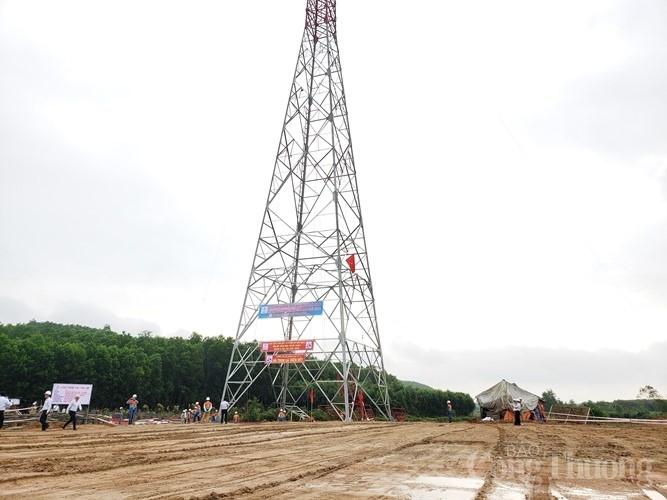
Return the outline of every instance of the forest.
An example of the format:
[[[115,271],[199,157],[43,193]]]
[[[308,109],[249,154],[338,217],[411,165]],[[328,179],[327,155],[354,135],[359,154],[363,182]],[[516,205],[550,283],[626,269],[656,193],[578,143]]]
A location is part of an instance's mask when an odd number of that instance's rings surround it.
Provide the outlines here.
[[[560,400],[551,388],[542,393],[542,398],[545,402],[545,407],[548,411],[552,405],[556,405],[581,406],[590,408],[590,416],[597,417],[630,418],[635,418],[640,419],[647,418],[654,419],[667,418],[667,399],[663,399],[661,395],[650,386],[645,386],[645,388],[641,388],[637,398],[632,400],[596,401],[589,400],[578,405],[572,400],[565,402]],[[642,389],[649,388],[654,390],[647,397],[642,394]]]
[[[10,397],[19,398],[24,402],[40,400],[44,391],[51,388],[53,383],[88,383],[94,386],[91,407],[102,409],[118,408],[134,393],[138,394],[143,408],[182,408],[209,395],[214,402],[220,399],[234,340],[225,336],[205,337],[193,332],[189,338],[153,336],[149,331],[137,335],[113,332],[110,327],[99,329],[81,326],[32,321],[26,324],[0,325],[0,390],[4,390]],[[387,374],[392,407],[402,407],[411,418],[440,418],[446,415],[446,400],[451,400],[458,416],[468,416],[475,408],[473,399],[466,393],[439,390],[410,383],[404,384],[393,375]],[[273,403],[273,391],[266,381],[259,380],[250,395],[252,405],[270,407]]]

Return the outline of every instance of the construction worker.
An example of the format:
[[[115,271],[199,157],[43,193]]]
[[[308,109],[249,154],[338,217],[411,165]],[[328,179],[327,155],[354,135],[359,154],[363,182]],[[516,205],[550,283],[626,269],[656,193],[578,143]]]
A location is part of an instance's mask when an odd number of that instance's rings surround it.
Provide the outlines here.
[[[76,395],[73,401],[68,405],[67,410],[69,415],[69,419],[63,426],[64,430],[70,422],[73,424],[73,430],[76,431],[76,422],[77,422],[76,418],[77,412],[82,410],[82,406],[80,400],[80,396]]]
[[[228,418],[227,414],[230,404],[223,397],[221,402],[220,405],[220,423],[223,424],[227,424],[228,422]]]
[[[0,392],[0,429],[2,429],[4,424],[4,416],[5,410],[9,409],[12,405],[11,401],[9,400],[4,392]]]
[[[515,398],[513,402],[514,420],[514,425],[516,426],[520,426],[521,424],[521,399],[517,398]]]
[[[52,405],[51,391],[45,391],[44,395],[45,399],[40,412],[40,416],[39,420],[41,424],[41,430],[44,431],[48,430],[49,424],[47,421],[48,416],[51,412],[53,404]]]
[[[453,408],[452,404],[450,400],[447,400],[447,412],[448,422],[450,423],[452,422],[453,412]]]
[[[193,421],[194,422],[200,422],[201,420],[201,407],[199,402],[197,401],[194,406]]]
[[[239,416],[238,411],[235,410],[233,417],[233,423],[240,423],[240,414]]]
[[[287,415],[285,409],[281,408],[280,408],[278,412],[277,419],[279,422],[283,422],[287,420]]]
[[[136,417],[138,408],[138,402],[137,395],[133,394],[131,398],[128,399],[126,403],[128,406],[128,425],[132,425]]]
[[[209,423],[210,421],[211,413],[213,406],[210,400],[210,397],[206,397],[206,399],[203,405],[203,422],[205,423]]]

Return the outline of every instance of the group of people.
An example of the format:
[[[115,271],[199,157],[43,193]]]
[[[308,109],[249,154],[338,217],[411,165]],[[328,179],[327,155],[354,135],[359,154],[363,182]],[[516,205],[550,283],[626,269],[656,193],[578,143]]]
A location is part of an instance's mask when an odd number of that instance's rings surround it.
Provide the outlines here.
[[[217,413],[213,411],[213,406],[210,397],[206,397],[202,406],[198,401],[191,407],[184,409],[181,414],[181,423],[215,423],[219,414],[220,423],[227,424],[229,420],[228,414],[230,407],[230,403],[224,399],[221,402]],[[49,417],[58,407],[54,405],[51,391],[47,390],[44,394],[44,400],[39,412],[39,420],[42,431],[46,431],[50,426]],[[69,418],[61,427],[65,430],[71,423],[73,431],[77,431],[77,413],[83,410],[79,395],[76,395],[66,408]],[[133,394],[126,402],[128,419],[128,424],[132,425],[137,421],[139,402],[137,394]],[[4,393],[0,393],[0,429],[4,426],[4,412],[13,405]],[[287,421],[287,413],[284,408],[280,408],[277,417],[277,421]],[[239,412],[235,410],[231,418],[233,423],[240,423],[241,419]],[[448,400],[448,412],[451,420],[451,405]]]
[[[42,431],[46,431],[49,427],[48,416],[53,412],[54,408],[51,391],[47,390],[44,394],[44,401],[39,412],[39,420]],[[64,429],[71,423],[74,431],[77,431],[77,412],[82,411],[82,406],[79,395],[76,395],[68,405],[66,410],[69,415],[69,420],[61,427]],[[0,393],[0,430],[4,425],[5,411],[12,407],[12,403],[8,398],[5,393]]]
[[[80,396],[76,395],[72,401],[67,405],[67,410],[69,417],[68,421],[61,427],[64,429],[71,423],[74,431],[77,431],[77,412],[82,411],[82,405],[80,401]],[[49,414],[52,412],[54,406],[52,402],[51,391],[45,391],[45,400],[40,412],[40,418],[41,430],[46,431],[49,426],[47,419]]]
[[[213,411],[213,405],[209,397],[205,397],[207,398],[202,406],[197,400],[194,405],[185,409],[181,412],[181,423],[213,423],[217,421],[217,416],[220,415],[220,423],[227,424],[229,419],[228,414],[230,403],[223,399],[217,413]],[[236,410],[231,420],[235,423],[240,423],[240,416]]]
[[[228,424],[228,412],[231,404],[224,399],[221,402],[218,413],[214,412],[214,408],[210,397],[207,397],[202,405],[198,400],[192,405],[182,410],[180,417],[182,423],[211,423],[216,422],[218,414],[220,417],[220,423]],[[128,424],[131,425],[136,422],[139,402],[137,394],[133,394],[126,402],[128,414]],[[236,410],[231,420],[235,423],[240,423],[240,416]]]
[[[44,402],[41,408],[39,420],[41,425],[41,430],[46,431],[49,427],[48,416],[52,413],[54,406],[51,391],[46,390],[44,394]],[[64,429],[71,423],[74,431],[77,431],[77,412],[82,411],[82,406],[79,395],[76,395],[72,401],[68,404],[67,409],[69,420],[61,427]]]
[[[181,414],[181,423],[198,423],[200,422],[205,423],[215,422],[216,416],[213,410],[213,404],[208,396],[202,406],[197,400],[194,405],[183,410]]]

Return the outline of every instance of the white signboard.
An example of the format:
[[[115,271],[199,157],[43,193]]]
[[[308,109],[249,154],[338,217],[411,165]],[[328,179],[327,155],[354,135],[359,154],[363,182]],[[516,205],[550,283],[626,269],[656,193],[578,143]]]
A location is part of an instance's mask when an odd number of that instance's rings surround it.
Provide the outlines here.
[[[91,384],[61,384],[57,383],[53,385],[52,394],[52,404],[57,405],[68,404],[72,402],[77,395],[80,396],[80,403],[83,405],[89,405],[92,393],[93,385]]]

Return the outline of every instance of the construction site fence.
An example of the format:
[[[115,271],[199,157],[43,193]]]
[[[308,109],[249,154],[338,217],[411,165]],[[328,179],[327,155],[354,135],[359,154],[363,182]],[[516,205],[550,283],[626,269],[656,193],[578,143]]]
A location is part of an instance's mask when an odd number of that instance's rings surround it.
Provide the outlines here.
[[[588,416],[584,417],[567,413],[558,413],[552,412],[547,420],[550,422],[583,423],[630,423],[656,425],[667,425],[667,419],[655,419],[633,418],[607,417]]]
[[[5,410],[5,417],[4,424],[8,425],[12,424],[19,425],[25,424],[31,422],[39,422],[40,411],[35,412],[33,407]],[[82,412],[77,415],[77,423],[82,424],[96,423],[103,424],[107,424],[111,423],[111,417],[97,412]],[[57,420],[65,422],[69,417],[68,413],[56,412],[49,413],[49,421]]]

